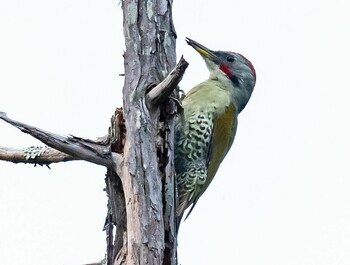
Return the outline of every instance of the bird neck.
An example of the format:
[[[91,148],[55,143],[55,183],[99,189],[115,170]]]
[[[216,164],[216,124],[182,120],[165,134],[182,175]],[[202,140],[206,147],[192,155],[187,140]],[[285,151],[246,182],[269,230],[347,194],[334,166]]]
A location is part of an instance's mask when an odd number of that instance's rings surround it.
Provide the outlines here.
[[[238,113],[239,113],[244,109],[248,102],[250,98],[251,94],[247,89],[243,89],[235,87],[235,88],[233,91],[233,95],[234,103],[236,107]]]
[[[240,88],[239,85],[233,83],[232,80],[227,77],[223,72],[218,69],[217,71],[216,69],[210,72],[210,76],[208,81],[214,81],[219,83],[221,88],[229,92],[229,94],[234,105],[236,109],[237,113],[240,113],[248,103],[251,94],[248,89]]]

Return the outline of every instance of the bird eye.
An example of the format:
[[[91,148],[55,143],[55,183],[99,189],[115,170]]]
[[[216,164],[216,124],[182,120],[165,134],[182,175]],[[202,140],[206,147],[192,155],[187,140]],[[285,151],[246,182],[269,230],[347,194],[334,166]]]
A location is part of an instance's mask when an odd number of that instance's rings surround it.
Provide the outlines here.
[[[228,58],[226,58],[228,62],[234,62],[235,60],[234,56],[230,55],[228,56],[226,57]]]

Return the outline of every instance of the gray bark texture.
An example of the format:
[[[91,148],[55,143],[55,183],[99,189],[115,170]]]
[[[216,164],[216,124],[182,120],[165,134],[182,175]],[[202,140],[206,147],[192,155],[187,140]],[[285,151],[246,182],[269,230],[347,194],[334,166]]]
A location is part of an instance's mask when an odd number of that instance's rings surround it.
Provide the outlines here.
[[[123,24],[126,49],[124,55],[125,79],[123,90],[123,108],[117,108],[111,120],[111,126],[106,136],[93,140],[72,136],[61,136],[15,120],[8,117],[5,112],[0,112],[0,119],[31,135],[47,145],[43,147],[32,147],[21,149],[15,149],[7,147],[0,147],[0,160],[10,161],[16,163],[29,163],[49,166],[49,164],[74,160],[83,160],[106,167],[106,191],[108,198],[108,210],[105,223],[107,249],[105,259],[95,264],[120,265],[177,265],[176,244],[176,193],[174,159],[174,121],[178,95],[175,89],[179,83],[188,64],[182,57],[175,68],[176,57],[175,46],[176,35],[172,21],[172,0],[123,0],[122,4],[123,14]]]
[[[124,191],[126,216],[126,246],[121,249],[123,253],[119,257],[122,262],[116,264],[175,264],[175,232],[174,227],[169,224],[174,222],[174,184],[169,185],[165,182],[174,182],[173,147],[173,134],[175,106],[156,106],[148,105],[145,96],[148,89],[160,83],[175,65],[176,60],[175,47],[176,34],[172,24],[171,1],[165,0],[156,1],[126,0],[122,2],[124,35],[126,48],[124,56],[125,80],[123,91],[124,116],[126,132],[124,150],[122,175],[120,177]],[[163,202],[166,205],[172,209],[163,209]],[[165,238],[167,239],[169,245],[166,245]],[[162,196],[164,191],[167,196]]]

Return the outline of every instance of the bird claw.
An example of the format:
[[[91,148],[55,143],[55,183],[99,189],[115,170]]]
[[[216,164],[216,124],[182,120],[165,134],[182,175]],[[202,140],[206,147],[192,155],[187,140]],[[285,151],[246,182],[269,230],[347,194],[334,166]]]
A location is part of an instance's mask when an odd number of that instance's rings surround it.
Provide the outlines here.
[[[184,109],[182,105],[181,99],[178,99],[172,96],[169,96],[169,98],[173,100],[178,108],[180,112],[183,112]]]
[[[179,95],[181,101],[185,98],[186,94],[185,94],[184,90],[180,89],[178,89]]]

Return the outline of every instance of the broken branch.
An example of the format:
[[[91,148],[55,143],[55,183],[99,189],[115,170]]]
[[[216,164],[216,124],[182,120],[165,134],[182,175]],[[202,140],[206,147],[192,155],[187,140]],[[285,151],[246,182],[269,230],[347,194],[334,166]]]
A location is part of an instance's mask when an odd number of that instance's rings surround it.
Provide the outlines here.
[[[147,95],[149,101],[154,105],[158,105],[164,101],[166,99],[167,99],[172,92],[178,85],[180,81],[181,81],[187,67],[188,67],[188,63],[182,56],[179,61],[175,67],[168,75],[163,81],[149,91]]]
[[[72,156],[72,160],[77,160],[79,159],[84,160],[100,165],[108,167],[113,167],[114,164],[111,155],[110,149],[108,145],[90,140],[72,136],[66,137],[55,134],[30,125],[25,124],[9,118],[4,112],[0,112],[0,118],[10,124],[22,131],[22,132],[27,133],[47,145],[68,155]],[[25,159],[25,154],[23,151],[23,156]]]

